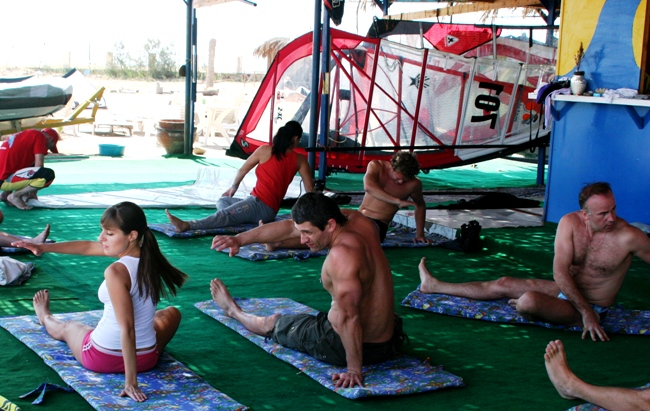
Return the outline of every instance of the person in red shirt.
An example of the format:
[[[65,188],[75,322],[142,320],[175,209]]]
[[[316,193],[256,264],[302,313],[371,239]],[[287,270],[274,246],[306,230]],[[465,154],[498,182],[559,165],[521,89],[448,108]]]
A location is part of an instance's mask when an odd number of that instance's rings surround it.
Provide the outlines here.
[[[314,187],[310,168],[306,158],[292,149],[297,147],[303,132],[302,128],[297,121],[289,121],[279,129],[274,138],[271,146],[267,145],[259,147],[246,161],[238,171],[231,187],[222,195],[217,204],[217,212],[207,217],[196,220],[185,221],[173,215],[166,209],[166,215],[175,228],[177,232],[233,226],[248,223],[269,222],[274,221],[282,200],[286,194],[289,186],[297,172],[301,176],[306,192],[312,192]],[[246,175],[256,166],[255,172],[257,179],[256,184],[250,195],[244,199],[234,197],[239,185]]]
[[[44,167],[44,158],[48,151],[58,154],[57,143],[61,136],[53,129],[47,128],[42,130],[30,129],[11,135],[0,144],[0,191],[1,189],[0,199],[8,205],[24,210],[28,210],[32,208],[25,203],[30,199],[37,199],[37,191],[50,185],[55,177],[54,170]]]

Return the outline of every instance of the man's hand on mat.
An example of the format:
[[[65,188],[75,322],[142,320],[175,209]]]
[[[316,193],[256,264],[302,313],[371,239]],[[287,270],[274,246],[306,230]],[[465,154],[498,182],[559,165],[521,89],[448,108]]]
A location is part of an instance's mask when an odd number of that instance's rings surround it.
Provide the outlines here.
[[[593,341],[598,341],[599,338],[602,341],[609,341],[610,339],[607,334],[602,328],[599,323],[600,318],[597,313],[593,312],[588,315],[583,316],[583,328],[582,339],[585,339],[588,333]]]
[[[211,249],[218,251],[221,251],[226,248],[230,248],[229,257],[235,256],[239,252],[240,246],[239,240],[235,236],[223,235],[218,235],[213,238]]]
[[[134,400],[138,402],[142,402],[146,400],[147,396],[141,391],[137,385],[126,385],[124,389],[120,394],[120,397],[128,396]]]
[[[336,382],[336,387],[348,388],[352,388],[357,385],[360,387],[363,387],[363,376],[361,372],[353,371],[348,371],[344,373],[337,373],[332,376],[332,380]]]
[[[415,237],[413,240],[413,242],[417,244],[418,243],[423,243],[430,244],[431,242],[431,240],[425,237]]]

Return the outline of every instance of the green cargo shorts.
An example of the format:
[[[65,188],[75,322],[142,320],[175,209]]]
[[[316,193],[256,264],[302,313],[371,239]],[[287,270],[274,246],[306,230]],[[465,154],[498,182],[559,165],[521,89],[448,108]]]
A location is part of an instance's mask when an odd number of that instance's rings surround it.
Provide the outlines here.
[[[339,336],[334,330],[325,313],[320,312],[316,316],[308,314],[283,315],[279,317],[274,326],[267,336],[269,338],[285,347],[306,353],[314,358],[333,365],[345,367],[347,365],[345,349]],[[397,349],[395,337],[388,341],[381,343],[363,343],[363,365],[380,363],[392,358],[396,355]],[[400,322],[400,334],[401,332],[401,320]]]

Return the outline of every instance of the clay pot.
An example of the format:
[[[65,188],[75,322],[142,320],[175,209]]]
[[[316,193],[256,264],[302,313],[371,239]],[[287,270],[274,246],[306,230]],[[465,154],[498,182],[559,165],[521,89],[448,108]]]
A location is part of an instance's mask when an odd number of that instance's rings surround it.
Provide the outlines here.
[[[584,72],[580,71],[575,71],[574,74],[570,80],[570,88],[573,95],[582,95],[586,91],[588,84],[587,80],[584,77]]]
[[[185,121],[181,119],[166,119],[164,120],[159,120],[156,126],[156,133],[157,141],[161,144],[168,154],[184,154],[184,133]]]

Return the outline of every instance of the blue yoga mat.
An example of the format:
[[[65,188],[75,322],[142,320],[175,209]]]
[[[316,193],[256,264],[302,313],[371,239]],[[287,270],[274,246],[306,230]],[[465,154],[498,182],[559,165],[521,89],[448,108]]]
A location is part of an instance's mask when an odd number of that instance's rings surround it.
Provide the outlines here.
[[[154,223],[147,226],[152,230],[160,232],[172,238],[186,238],[203,236],[237,234],[254,228],[258,226],[258,223],[251,223],[224,227],[204,229],[199,229],[189,230],[181,232],[177,232],[171,223]],[[276,216],[276,221],[282,221],[290,218],[291,214],[281,214]]]
[[[328,251],[327,249],[316,252],[313,252],[308,249],[278,249],[270,251],[266,249],[264,244],[255,243],[242,246],[236,256],[245,259],[253,261],[268,260],[274,260],[288,258],[293,258],[297,260],[304,260],[311,257],[318,257],[327,255]],[[394,224],[386,236],[382,244],[382,248],[395,248],[399,247],[410,248],[420,248],[437,246],[450,240],[443,236],[436,234],[426,235],[431,243],[414,243],[415,233],[415,229],[399,224]],[[225,249],[221,251],[229,254],[229,249]]]
[[[211,300],[195,303],[199,310],[227,326],[271,354],[295,367],[325,387],[349,399],[355,399],[372,396],[401,395],[425,392],[450,387],[464,387],[463,379],[444,370],[441,366],[432,366],[426,361],[404,355],[383,363],[363,367],[364,379],[364,387],[344,388],[336,388],[331,376],[335,373],[345,372],[345,368],[338,367],[319,361],[308,355],[282,346],[249,331],[237,321],[224,315],[223,311]],[[316,314],[316,310],[292,300],[283,298],[271,298],[267,299],[235,299],[241,308],[248,313],[265,316],[276,313],[289,314],[307,313]]]
[[[76,391],[97,410],[106,411],[118,409],[157,410],[243,410],[248,409],[211,386],[189,369],[166,353],[162,356],[154,369],[138,374],[138,385],[143,388],[148,398],[144,403],[138,403],[128,397],[120,397],[119,395],[124,386],[124,374],[102,374],[87,370],[74,358],[66,343],[54,339],[47,334],[44,327],[40,325],[36,316],[0,317],[0,326],[4,328],[44,359],[45,363],[55,370],[67,384]],[[101,317],[102,311],[94,311],[60,314],[55,317],[63,321],[78,321],[94,326]]]
[[[501,323],[507,323],[530,324],[550,328],[572,331],[582,331],[582,327],[561,325],[538,321],[531,321],[519,315],[516,309],[508,304],[508,299],[503,299],[484,301],[440,294],[425,294],[418,290],[412,292],[403,300],[402,305],[409,307],[441,314]],[[620,306],[616,306],[609,309],[605,318],[601,323],[602,328],[608,333],[650,335],[650,311],[624,309]]]

